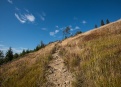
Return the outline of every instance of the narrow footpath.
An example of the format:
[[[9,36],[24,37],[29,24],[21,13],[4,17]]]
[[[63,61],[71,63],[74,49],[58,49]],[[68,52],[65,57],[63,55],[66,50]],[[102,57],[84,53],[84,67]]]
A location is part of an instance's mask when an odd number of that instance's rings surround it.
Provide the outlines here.
[[[64,61],[59,55],[59,50],[58,50],[52,55],[53,57],[53,58],[50,62],[48,72],[47,79],[49,83],[49,87],[73,87],[71,85],[73,78],[71,73],[69,73],[69,72],[65,65],[64,66]]]

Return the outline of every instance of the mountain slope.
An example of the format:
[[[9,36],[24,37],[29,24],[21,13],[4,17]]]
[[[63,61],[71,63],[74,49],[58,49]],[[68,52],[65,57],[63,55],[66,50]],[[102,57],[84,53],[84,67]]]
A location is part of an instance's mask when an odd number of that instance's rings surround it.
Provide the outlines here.
[[[121,87],[121,67],[120,69],[121,63],[121,20],[114,22],[106,25],[78,35],[69,38],[61,42],[57,42],[50,44],[44,48],[36,52],[30,53],[21,58],[10,62],[1,66],[0,67],[0,86],[3,87],[21,87],[19,86],[26,87],[51,87],[49,86],[56,87],[64,87],[62,86],[71,87]]]

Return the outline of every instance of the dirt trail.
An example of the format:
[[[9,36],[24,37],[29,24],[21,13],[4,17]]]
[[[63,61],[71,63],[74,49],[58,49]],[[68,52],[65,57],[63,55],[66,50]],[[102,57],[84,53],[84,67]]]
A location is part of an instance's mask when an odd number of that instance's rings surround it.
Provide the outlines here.
[[[47,78],[49,82],[49,87],[73,87],[71,86],[71,82],[73,79],[71,72],[70,74],[69,72],[64,64],[64,60],[59,56],[59,50],[57,51],[52,55],[53,57],[53,58],[49,65],[48,73]]]

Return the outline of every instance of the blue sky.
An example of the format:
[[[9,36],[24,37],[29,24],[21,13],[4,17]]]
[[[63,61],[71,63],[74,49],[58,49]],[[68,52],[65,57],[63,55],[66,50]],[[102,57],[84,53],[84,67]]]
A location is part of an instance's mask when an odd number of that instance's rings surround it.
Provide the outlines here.
[[[80,31],[85,32],[91,29],[93,29],[96,23],[99,27],[100,25],[100,20],[104,19],[104,21],[108,18],[111,22],[115,21],[121,18],[121,0],[0,0],[0,50],[6,51],[9,47],[12,47],[14,52],[20,52],[24,49],[33,49],[39,44],[41,40],[45,43],[49,43],[48,42],[62,39],[62,31],[66,26],[70,26],[71,28],[71,33],[73,33],[73,34],[77,31],[82,30]]]

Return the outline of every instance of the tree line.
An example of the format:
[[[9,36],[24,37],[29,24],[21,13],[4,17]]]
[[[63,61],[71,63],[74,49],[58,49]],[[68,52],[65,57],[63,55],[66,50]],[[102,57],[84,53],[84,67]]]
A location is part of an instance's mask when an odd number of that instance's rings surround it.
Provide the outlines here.
[[[104,26],[105,24],[103,20],[101,20],[100,25],[100,26]],[[106,23],[107,24],[111,23],[110,22],[107,18]],[[95,28],[98,28],[97,24],[95,24]]]
[[[10,47],[5,54],[5,56],[2,50],[0,50],[0,65],[1,65],[8,62],[13,60],[14,59],[21,57],[29,53],[37,51],[40,49],[44,48],[46,46],[43,42],[42,40],[40,43],[41,44],[38,44],[34,50],[32,50],[26,49],[28,50],[22,49],[24,50],[20,53],[15,53],[14,55],[12,48]]]

